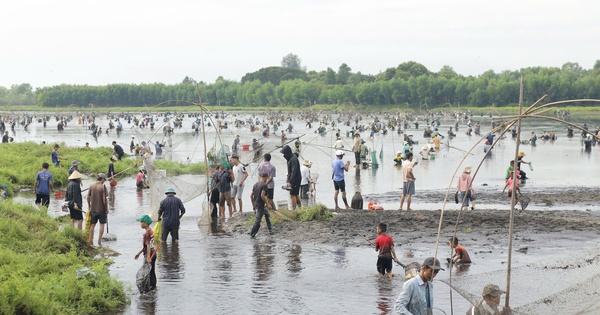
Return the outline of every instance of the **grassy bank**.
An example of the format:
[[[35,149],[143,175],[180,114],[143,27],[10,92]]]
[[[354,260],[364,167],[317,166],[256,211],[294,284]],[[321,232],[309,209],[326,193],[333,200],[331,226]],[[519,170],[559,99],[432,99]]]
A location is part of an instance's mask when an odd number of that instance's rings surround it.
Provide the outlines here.
[[[325,221],[329,220],[333,218],[333,214],[325,205],[321,204],[317,204],[315,205],[306,207],[304,206],[292,211],[270,211],[270,219],[273,225],[277,225],[283,222],[290,221],[300,222],[317,221]],[[247,225],[253,225],[256,217],[252,216]]]
[[[51,162],[51,154],[54,143],[44,145],[32,142],[24,142],[22,143],[12,143],[0,145],[0,154],[3,158],[2,167],[0,167],[0,184],[7,186],[10,193],[24,187],[33,187],[36,175],[41,169],[43,162],[48,162],[50,166],[49,170],[54,176],[53,184],[56,189],[66,186],[68,179],[68,173],[72,160],[77,160],[81,163],[79,167],[80,172],[94,177],[97,173],[106,173],[107,171],[112,148],[108,147],[95,148],[75,147],[70,147],[60,144],[59,155],[67,159],[61,161],[62,167],[55,167]],[[176,162],[161,160],[155,160],[155,167],[167,170],[167,175],[198,174],[205,171],[203,164],[184,164]],[[114,162],[115,170],[121,176],[135,175],[142,164],[142,159],[131,159],[126,157],[122,161]]]
[[[60,223],[32,206],[5,201],[0,204],[0,279],[0,314],[93,314],[114,311],[128,302],[122,284],[109,276],[108,266],[112,261],[105,259],[94,259],[96,250],[88,246],[82,232],[70,227],[61,228]],[[78,278],[77,270],[86,267],[92,272]]]

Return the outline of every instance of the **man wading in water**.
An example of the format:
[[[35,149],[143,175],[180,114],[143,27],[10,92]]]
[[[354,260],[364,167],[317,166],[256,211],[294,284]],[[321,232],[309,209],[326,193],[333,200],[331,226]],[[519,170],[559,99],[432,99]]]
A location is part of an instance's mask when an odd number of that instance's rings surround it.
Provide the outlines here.
[[[333,162],[333,178],[335,192],[334,193],[335,209],[340,210],[338,203],[338,195],[341,190],[342,194],[342,199],[344,203],[347,210],[351,209],[347,201],[346,195],[345,186],[344,172],[348,172],[350,161],[347,161],[345,164],[342,160],[344,155],[344,151],[340,150],[336,150],[336,158]]]
[[[100,173],[97,178],[97,182],[90,185],[87,197],[89,211],[92,215],[88,241],[91,246],[93,242],[95,225],[100,221],[100,228],[98,240],[98,246],[102,246],[102,238],[104,231],[104,227],[107,222],[108,209],[107,194],[107,190],[103,183],[106,181],[106,174]]]

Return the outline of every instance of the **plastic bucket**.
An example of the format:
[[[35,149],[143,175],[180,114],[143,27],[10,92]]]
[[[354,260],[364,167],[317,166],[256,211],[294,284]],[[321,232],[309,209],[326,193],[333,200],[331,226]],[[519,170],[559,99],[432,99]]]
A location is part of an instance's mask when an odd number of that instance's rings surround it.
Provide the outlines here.
[[[250,145],[242,145],[242,150],[245,151],[249,151],[250,147]]]

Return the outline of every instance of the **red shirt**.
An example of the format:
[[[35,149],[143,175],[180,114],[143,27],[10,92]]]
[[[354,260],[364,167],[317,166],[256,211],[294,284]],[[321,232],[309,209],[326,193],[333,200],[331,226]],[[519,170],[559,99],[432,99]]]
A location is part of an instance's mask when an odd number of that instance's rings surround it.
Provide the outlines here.
[[[151,252],[154,251],[154,234],[152,229],[149,229],[144,233],[143,238],[143,251],[144,257],[147,253],[147,246],[150,246],[151,250]]]
[[[456,255],[457,255],[461,258],[458,260],[462,263],[471,263],[470,257],[465,248],[459,245],[456,245],[455,250]]]
[[[381,234],[376,238],[375,242],[375,246],[378,251],[379,249],[379,257],[382,257],[391,258],[391,249],[394,245],[392,237],[386,234]]]

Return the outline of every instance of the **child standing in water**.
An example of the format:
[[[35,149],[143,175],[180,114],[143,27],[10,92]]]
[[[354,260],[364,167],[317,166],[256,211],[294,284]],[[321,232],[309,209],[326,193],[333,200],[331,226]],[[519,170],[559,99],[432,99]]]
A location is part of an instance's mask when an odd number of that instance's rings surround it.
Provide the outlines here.
[[[150,279],[150,285],[149,290],[155,290],[157,282],[155,271],[155,267],[156,257],[157,256],[153,255],[155,251],[154,246],[154,235],[153,231],[150,227],[152,220],[149,215],[144,215],[139,218],[135,220],[140,222],[141,228],[145,229],[145,232],[143,236],[143,247],[135,256],[136,261],[143,252],[143,254],[147,263],[151,264]]]
[[[377,269],[380,276],[386,275],[390,278],[393,277],[392,270],[392,260],[398,263],[398,260],[395,252],[394,245],[392,237],[386,234],[387,228],[387,224],[383,223],[379,223],[376,229],[378,236],[375,241],[375,250],[379,252],[377,263]]]

